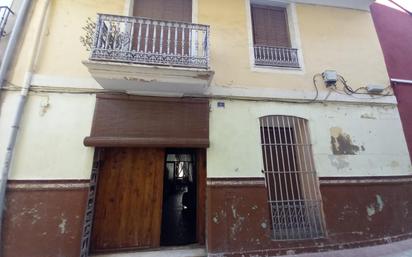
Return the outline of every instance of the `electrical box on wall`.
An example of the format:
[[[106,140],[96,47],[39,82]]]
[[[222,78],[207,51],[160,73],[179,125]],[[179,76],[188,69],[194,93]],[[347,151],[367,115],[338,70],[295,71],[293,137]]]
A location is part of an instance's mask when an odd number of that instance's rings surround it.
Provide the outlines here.
[[[338,76],[336,71],[332,70],[325,70],[322,74],[322,76],[327,87],[332,85],[336,84],[337,80],[338,80]]]
[[[385,89],[385,87],[381,85],[367,85],[367,89],[368,93],[374,94],[378,94],[382,93]]]

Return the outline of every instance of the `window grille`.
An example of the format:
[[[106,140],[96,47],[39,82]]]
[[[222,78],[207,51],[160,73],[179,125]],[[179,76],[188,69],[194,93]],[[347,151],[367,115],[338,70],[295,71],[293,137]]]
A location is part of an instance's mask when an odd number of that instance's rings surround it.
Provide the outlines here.
[[[260,127],[265,179],[272,225],[271,227],[273,240],[284,240],[307,239],[319,238],[324,236],[324,227],[321,209],[321,199],[318,182],[314,165],[311,146],[307,124],[305,119],[290,116],[266,116],[260,118]]]

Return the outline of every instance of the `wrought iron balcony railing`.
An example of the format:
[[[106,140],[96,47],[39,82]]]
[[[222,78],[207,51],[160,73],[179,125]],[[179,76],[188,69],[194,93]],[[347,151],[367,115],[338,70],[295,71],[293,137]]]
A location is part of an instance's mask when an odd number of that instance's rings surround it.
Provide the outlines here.
[[[209,26],[182,22],[157,20],[139,17],[132,17],[103,14],[99,14],[96,26],[96,32],[94,36],[90,59],[98,61],[109,61],[144,64],[175,66],[207,69],[209,62]]]
[[[263,46],[255,46],[254,47],[255,65],[270,66],[285,67],[296,68],[300,67],[298,55],[298,49],[290,48],[279,47]]]
[[[10,15],[14,14],[10,8],[6,6],[0,6],[0,39],[6,35],[5,26],[6,28],[7,21]]]

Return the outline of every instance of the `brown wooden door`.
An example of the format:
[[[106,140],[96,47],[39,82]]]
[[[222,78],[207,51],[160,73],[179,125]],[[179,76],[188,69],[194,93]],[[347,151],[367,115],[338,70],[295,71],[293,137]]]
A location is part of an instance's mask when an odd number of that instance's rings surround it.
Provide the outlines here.
[[[147,148],[113,148],[105,150],[104,161],[99,173],[91,246],[91,251],[94,252],[117,249],[130,249],[137,248],[158,247],[160,243],[161,219],[162,209],[163,187],[164,157],[165,153],[163,149]]]

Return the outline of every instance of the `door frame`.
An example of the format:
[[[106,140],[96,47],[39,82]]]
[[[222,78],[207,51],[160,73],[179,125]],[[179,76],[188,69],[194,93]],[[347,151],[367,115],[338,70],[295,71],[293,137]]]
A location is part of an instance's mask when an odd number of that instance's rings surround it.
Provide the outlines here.
[[[205,245],[206,235],[206,181],[207,177],[206,172],[206,149],[195,149],[196,156],[196,160],[197,184],[197,211],[196,209],[197,220],[196,231],[197,241],[199,245]]]
[[[92,230],[94,219],[94,213],[99,171],[101,166],[104,161],[104,152],[105,148],[96,147],[94,153],[93,162],[91,171],[89,191],[85,207],[84,220],[80,245],[80,257],[87,257],[89,256],[91,241]],[[202,148],[194,149],[196,155],[197,189],[196,232],[197,243],[200,245],[205,245],[206,237],[206,177],[207,179],[206,170],[206,149]]]

